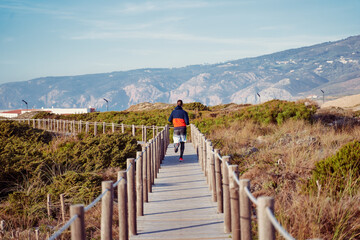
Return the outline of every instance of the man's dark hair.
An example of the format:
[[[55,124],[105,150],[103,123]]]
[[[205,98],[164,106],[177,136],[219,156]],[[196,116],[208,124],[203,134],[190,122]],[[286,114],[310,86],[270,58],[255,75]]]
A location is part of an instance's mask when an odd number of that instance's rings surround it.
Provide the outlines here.
[[[178,106],[182,106],[183,105],[183,101],[182,100],[178,100],[177,103]]]

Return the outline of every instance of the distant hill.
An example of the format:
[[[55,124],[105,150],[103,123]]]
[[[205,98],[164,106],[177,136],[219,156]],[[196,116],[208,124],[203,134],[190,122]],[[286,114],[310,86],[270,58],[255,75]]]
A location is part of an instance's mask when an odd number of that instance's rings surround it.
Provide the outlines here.
[[[181,68],[145,69],[107,73],[76,76],[52,77],[37,78],[28,81],[0,84],[0,109],[13,109],[23,107],[22,99],[26,99],[30,108],[53,107],[86,107],[90,105],[101,110],[106,110],[105,98],[109,100],[109,110],[120,110],[127,109],[132,105],[144,102],[152,102],[175,103],[177,99],[182,99],[186,102],[197,101],[207,105],[214,105],[233,102],[239,104],[264,102],[273,99],[282,99],[289,100],[314,95],[322,96],[321,90],[325,91],[326,96],[333,95],[334,96],[356,94],[360,93],[360,36],[355,36],[339,41],[322,43],[317,45],[288,50],[258,57],[241,59],[217,64],[205,65],[193,65]]]

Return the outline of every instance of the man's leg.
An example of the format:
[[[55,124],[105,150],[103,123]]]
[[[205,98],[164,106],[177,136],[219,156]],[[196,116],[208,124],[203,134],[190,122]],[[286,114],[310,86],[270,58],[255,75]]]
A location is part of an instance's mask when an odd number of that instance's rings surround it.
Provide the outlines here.
[[[185,143],[183,142],[181,142],[180,145],[180,157],[182,160],[183,156],[183,155],[185,147]]]
[[[174,144],[174,150],[176,154],[180,145],[180,131],[178,130],[174,130],[173,136]]]

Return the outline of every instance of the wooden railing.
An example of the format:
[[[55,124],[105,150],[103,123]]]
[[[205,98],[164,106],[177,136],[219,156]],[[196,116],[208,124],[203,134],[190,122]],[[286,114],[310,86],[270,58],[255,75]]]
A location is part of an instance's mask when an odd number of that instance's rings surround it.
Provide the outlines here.
[[[78,205],[72,205],[70,208],[70,220],[60,229],[48,239],[53,240],[60,236],[67,228],[71,227],[71,239],[75,240],[85,240],[85,223],[84,219],[85,213],[101,200],[102,204],[101,211],[101,239],[112,239],[112,233],[113,223],[112,218],[113,212],[114,190],[117,186],[118,194],[119,234],[119,239],[129,239],[129,235],[137,235],[137,227],[136,220],[137,216],[143,216],[144,213],[143,208],[145,202],[148,202],[148,193],[152,191],[152,186],[160,168],[160,165],[165,155],[169,141],[169,127],[165,126],[163,130],[157,134],[154,138],[147,143],[143,145],[143,150],[137,153],[136,159],[132,158],[127,159],[127,169],[123,171],[118,171],[118,178],[117,182],[107,181],[102,181],[102,194],[97,197],[93,202],[86,207],[82,204]]]
[[[211,141],[206,138],[195,125],[191,125],[191,138],[199,158],[199,162],[212,192],[212,200],[217,203],[217,209],[218,213],[224,213],[224,233],[232,233],[232,239],[252,239],[251,220],[252,207],[251,202],[257,207],[258,240],[275,240],[275,228],[286,240],[293,240],[294,238],[279,224],[274,215],[274,198],[270,197],[263,197],[255,198],[250,191],[250,179],[239,179],[238,165],[230,165],[230,156],[221,156],[218,149],[213,149]]]
[[[101,122],[78,121],[72,120],[50,119],[12,119],[10,120],[26,123],[34,128],[36,128],[67,135],[73,135],[81,133],[87,134],[91,131],[95,136],[99,134],[105,134],[109,132],[121,131],[122,133],[127,132],[131,133],[132,136],[138,136],[139,132],[141,132],[141,136],[140,138],[142,142],[147,142],[148,136],[147,136],[149,129],[151,134],[152,129],[152,139],[156,136],[160,130],[164,129],[164,127],[155,126],[135,125],[129,125],[121,123],[121,124]]]
[[[104,135],[107,131],[106,128],[111,127],[111,132],[115,132],[119,127],[124,134],[126,128],[131,128],[132,135],[135,136],[136,129],[142,129],[142,151],[137,152],[136,158],[131,158],[127,159],[127,169],[123,171],[119,171],[117,182],[107,181],[102,181],[102,193],[91,203],[86,207],[82,204],[70,205],[70,220],[68,221],[49,238],[49,240],[56,240],[66,230],[71,227],[71,239],[75,240],[85,240],[85,213],[98,203],[101,199],[101,239],[112,239],[114,190],[117,186],[118,194],[117,200],[118,204],[119,224],[119,240],[129,239],[129,236],[137,234],[137,229],[136,218],[144,214],[143,207],[145,202],[148,202],[148,193],[152,191],[152,187],[159,171],[161,163],[165,156],[167,148],[169,144],[169,126],[160,127],[154,126],[142,126],[107,123],[101,123]],[[24,122],[36,128],[67,134],[74,134],[83,132],[88,133],[90,125],[94,126],[94,135],[97,135],[97,129],[98,123],[49,119],[17,119],[14,121]],[[147,142],[147,129],[153,129],[153,138]]]

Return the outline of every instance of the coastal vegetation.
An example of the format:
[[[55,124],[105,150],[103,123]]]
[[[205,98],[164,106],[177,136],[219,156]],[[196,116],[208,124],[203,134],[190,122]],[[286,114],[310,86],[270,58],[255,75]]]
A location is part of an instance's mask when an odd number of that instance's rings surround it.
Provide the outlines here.
[[[6,221],[6,230],[19,229],[24,230],[41,226],[53,226],[58,224],[60,220],[60,203],[59,195],[63,193],[68,204],[83,203],[88,204],[101,193],[101,181],[109,178],[109,172],[114,172],[125,167],[127,158],[135,157],[136,151],[140,150],[136,140],[129,134],[116,133],[94,136],[90,135],[71,137],[57,137],[48,132],[32,128],[24,124],[11,121],[0,121],[0,192],[1,196],[0,209],[0,219]],[[52,198],[52,214],[48,216],[46,204],[48,193]],[[50,230],[43,227],[43,230]]]
[[[360,161],[360,129],[359,112],[352,112],[341,109],[320,110],[316,103],[305,101],[293,102],[275,100],[257,105],[246,105],[228,104],[209,107],[199,103],[184,104],[184,109],[188,111],[191,123],[195,124],[213,143],[215,148],[221,149],[221,155],[231,155],[231,163],[239,166],[240,178],[251,179],[251,190],[254,196],[268,195],[275,197],[275,213],[278,220],[291,235],[298,239],[320,238],[327,239],[358,239],[360,235],[360,205],[359,201]],[[115,133],[95,136],[82,134],[74,137],[56,137],[47,132],[31,128],[25,125],[8,121],[0,121],[1,144],[0,167],[1,205],[0,216],[13,228],[27,229],[35,226],[59,224],[59,216],[55,214],[49,218],[46,213],[46,193],[55,196],[65,193],[68,203],[89,202],[99,194],[101,181],[115,176],[117,170],[125,167],[125,158],[134,157],[139,147],[133,137],[127,134]],[[173,106],[163,108],[137,111],[135,106],[131,111],[95,113],[63,116],[40,112],[35,118],[48,118],[142,125],[150,126],[154,125],[161,126],[168,124],[167,119],[174,107]],[[90,219],[96,219],[96,213],[90,216],[89,232],[96,232],[96,220],[93,224]]]

